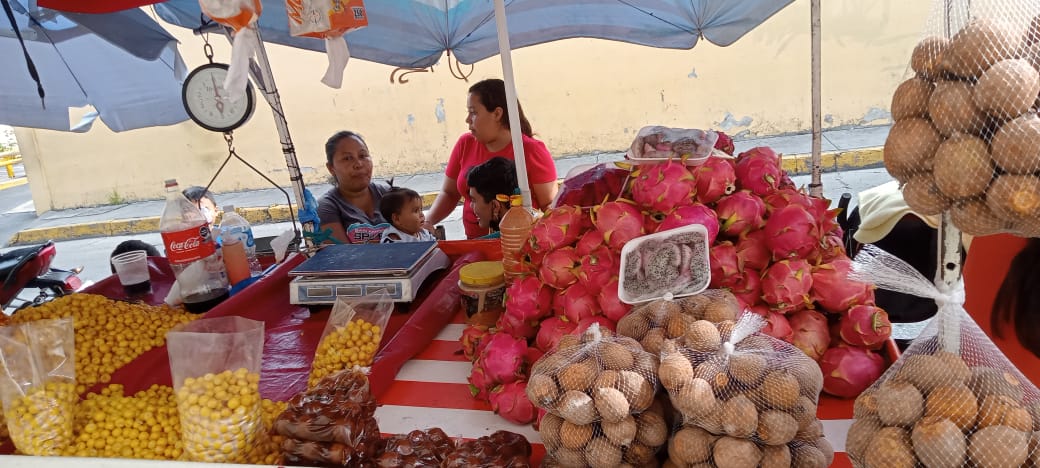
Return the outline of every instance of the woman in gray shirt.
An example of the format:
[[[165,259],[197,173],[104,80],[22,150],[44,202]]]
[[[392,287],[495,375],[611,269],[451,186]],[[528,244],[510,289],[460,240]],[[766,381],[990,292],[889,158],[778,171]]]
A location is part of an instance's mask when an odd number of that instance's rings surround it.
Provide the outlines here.
[[[349,131],[340,131],[329,138],[325,146],[327,161],[326,167],[333,178],[335,186],[319,199],[317,210],[322,229],[331,229],[333,237],[343,242],[347,242],[347,228],[354,223],[380,224],[386,222],[379,211],[381,196],[391,189],[388,184],[371,182],[373,165],[367,145],[359,134]]]

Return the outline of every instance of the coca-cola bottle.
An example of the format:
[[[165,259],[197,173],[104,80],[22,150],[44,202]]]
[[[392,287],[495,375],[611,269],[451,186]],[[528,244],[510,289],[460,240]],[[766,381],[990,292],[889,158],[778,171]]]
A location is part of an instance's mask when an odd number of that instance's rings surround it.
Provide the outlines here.
[[[179,284],[182,299],[186,309],[194,313],[205,312],[225,299],[229,296],[227,276],[223,262],[206,218],[199,209],[183,195],[175,179],[165,181],[166,203],[160,221],[160,230],[167,257]]]

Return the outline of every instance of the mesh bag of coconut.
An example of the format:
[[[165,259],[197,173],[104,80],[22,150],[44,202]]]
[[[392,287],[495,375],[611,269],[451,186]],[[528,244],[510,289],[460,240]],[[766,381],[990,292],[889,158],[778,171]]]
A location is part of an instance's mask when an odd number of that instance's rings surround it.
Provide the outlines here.
[[[882,288],[934,299],[939,305],[937,316],[891,367],[855,400],[853,423],[846,438],[846,452],[858,467],[1005,467],[1034,466],[1039,462],[1040,422],[1040,393],[1008,360],[963,309],[964,292],[961,284],[941,290],[900,259],[870,245],[856,256],[850,279],[869,280]]]
[[[826,467],[833,459],[833,448],[824,437],[822,424],[817,418],[817,404],[823,380],[819,366],[794,346],[759,332],[766,324],[765,319],[754,313],[744,313],[736,323],[724,322],[712,327],[700,327],[662,345],[659,377],[681,419],[681,424],[669,444],[669,459],[674,466],[703,466],[707,464],[718,467],[775,466]]]
[[[579,336],[569,335],[560,340],[556,348],[543,356],[533,366],[526,390],[528,397],[533,404],[564,421],[563,428],[555,431],[566,441],[559,447],[586,454],[601,451],[598,444],[608,444],[623,456],[633,445],[626,447],[624,442],[632,442],[623,437],[609,437],[595,431],[605,426],[618,426],[616,430],[627,433],[632,424],[641,422],[632,416],[644,413],[653,405],[657,386],[657,357],[645,351],[636,340],[622,336],[613,336],[609,330],[594,324]],[[659,441],[654,438],[643,442],[660,442],[655,445],[645,444],[655,452],[664,442],[665,434]],[[554,431],[551,421],[546,431]],[[552,441],[557,434],[548,434]]]
[[[895,122],[884,145],[884,165],[901,184],[906,203],[920,215],[935,215],[949,210],[955,226],[972,236],[1004,232],[1031,237],[1040,236],[1040,120],[1037,114],[1040,75],[1040,2],[1009,0],[936,0],[923,38],[911,54],[909,78],[896,88],[890,109]]]
[[[626,336],[639,341],[644,350],[658,356],[665,340],[683,337],[687,333],[695,333],[698,327],[713,327],[718,323],[735,321],[740,312],[740,305],[736,298],[728,289],[709,289],[701,293],[676,299],[660,299],[639,305],[619,320],[616,328],[619,335]]]

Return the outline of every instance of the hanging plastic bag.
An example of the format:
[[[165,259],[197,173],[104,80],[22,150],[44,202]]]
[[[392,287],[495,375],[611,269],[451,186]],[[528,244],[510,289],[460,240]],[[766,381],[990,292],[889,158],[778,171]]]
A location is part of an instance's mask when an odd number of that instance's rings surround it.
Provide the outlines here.
[[[766,321],[758,314],[744,313],[736,323],[698,321],[679,339],[666,341],[662,347],[659,376],[675,408],[682,416],[682,427],[672,438],[669,448],[670,457],[679,467],[714,461],[717,466],[754,466],[788,466],[780,461],[790,461],[790,466],[825,468],[833,460],[833,449],[823,435],[823,425],[817,418],[817,405],[823,377],[817,364],[792,345],[760,333]],[[691,450],[692,447],[705,447],[705,450]]]
[[[367,26],[368,20],[363,0],[286,0],[286,9],[289,22],[289,31],[292,36],[324,38],[329,64],[325,74],[321,81],[329,87],[340,89],[345,67],[350,57],[348,46],[344,36],[347,32]]]
[[[394,309],[393,299],[384,291],[355,298],[338,297],[324,329],[313,360],[309,383],[311,388],[324,377],[345,369],[371,366],[374,357],[379,348],[387,322]]]
[[[218,23],[233,28],[232,55],[227,75],[223,85],[230,101],[234,102],[244,98],[249,75],[249,61],[255,54],[259,46],[259,36],[256,30],[256,24],[262,11],[262,0],[199,0],[200,7],[205,14]]]
[[[292,398],[286,409],[276,420],[273,431],[287,438],[283,443],[283,463],[294,465],[368,466],[374,463],[381,444],[381,434],[374,416],[376,402],[371,393],[369,383],[364,369],[354,368],[333,374],[319,381],[315,387]]]
[[[192,461],[231,463],[247,463],[250,451],[259,440],[263,428],[259,382],[264,340],[264,323],[235,316],[202,319],[176,327],[167,333],[168,351],[180,422],[185,456]]]
[[[935,2],[922,39],[909,55],[909,77],[893,91],[891,110],[894,123],[885,142],[884,163],[889,173],[901,182],[904,201],[920,216],[936,215],[949,210],[954,225],[969,235],[984,235],[1003,232],[1029,237],[1040,236],[1040,158],[1035,142],[1040,136],[1040,118],[1035,111],[1040,88],[1040,45],[1036,19],[1040,9],[1036,4],[1010,0],[994,0],[981,3],[963,0]]]
[[[14,326],[0,327],[0,397],[11,439],[20,452],[28,455],[59,456],[73,441],[74,408],[77,401],[74,358],[74,331],[72,318],[34,321]]]
[[[1009,361],[963,309],[964,289],[960,282],[948,290],[935,286],[902,260],[873,246],[865,246],[857,256],[849,279],[872,282],[881,288],[936,300],[939,307],[936,317],[891,367],[855,400],[855,420],[848,432],[846,450],[852,460],[864,467],[890,467],[919,465],[940,467],[997,466],[1022,466],[1039,461],[1034,430],[1040,429],[1040,392]]]

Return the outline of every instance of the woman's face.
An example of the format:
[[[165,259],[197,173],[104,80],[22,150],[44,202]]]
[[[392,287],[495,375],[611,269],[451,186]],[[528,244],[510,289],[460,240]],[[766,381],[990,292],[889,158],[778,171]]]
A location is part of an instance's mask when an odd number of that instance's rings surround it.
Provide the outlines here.
[[[335,147],[332,162],[327,164],[327,169],[335,178],[339,186],[351,191],[357,191],[367,187],[371,180],[373,165],[367,146],[355,137],[346,137],[339,140]]]
[[[467,122],[470,132],[474,135],[477,140],[484,143],[494,140],[503,128],[501,121],[504,109],[498,108],[489,111],[481,102],[478,95],[471,93],[468,95],[467,114],[466,124]]]
[[[497,230],[499,220],[501,215],[500,210],[500,204],[495,200],[485,200],[483,196],[475,189],[471,187],[469,190],[469,195],[471,202],[471,206],[475,213],[478,219],[478,223],[481,228],[489,228]]]

